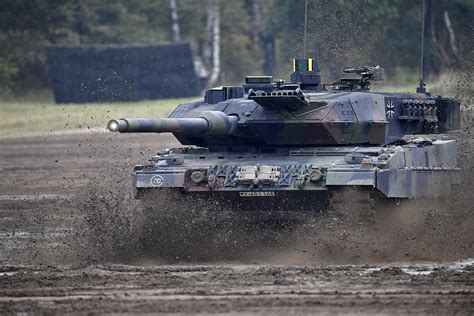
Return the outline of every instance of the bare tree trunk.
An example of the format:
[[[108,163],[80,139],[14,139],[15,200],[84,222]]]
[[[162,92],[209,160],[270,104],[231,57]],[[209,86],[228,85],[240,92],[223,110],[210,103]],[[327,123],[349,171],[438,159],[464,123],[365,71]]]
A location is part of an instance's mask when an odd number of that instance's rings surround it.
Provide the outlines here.
[[[178,11],[177,7],[176,0],[170,0],[171,19],[172,23],[172,33],[173,41],[178,43],[181,39],[180,38],[180,30],[178,18]]]
[[[444,12],[444,21],[449,34],[450,44],[451,49],[457,61],[458,59],[459,61],[459,50],[457,45],[456,42],[455,34],[450,20],[448,11],[446,9]]]
[[[255,40],[258,40],[258,36],[261,34],[263,27],[262,25],[263,23],[262,9],[260,4],[257,0],[253,0],[252,3],[252,9],[250,13],[251,13],[252,21],[254,27],[252,31],[253,31],[253,35]]]
[[[265,57],[264,66],[263,66],[265,74],[270,75],[274,75],[275,55],[275,38],[272,34],[268,36],[263,36],[262,39]]]
[[[204,65],[204,66],[209,68],[212,64],[212,22],[213,24],[212,9],[211,0],[208,0],[207,12],[206,23],[206,33],[208,37],[204,42],[202,52],[202,57]]]
[[[219,4],[219,0],[209,0],[209,8],[208,13],[211,14],[212,19],[212,37],[211,35],[212,41],[212,62],[213,68],[209,80],[208,86],[212,87],[215,85],[219,77],[221,69],[220,66],[220,19]]]
[[[271,23],[265,23],[264,20],[265,20],[263,12],[265,12],[261,1],[253,0],[252,13],[253,20],[253,24],[255,28],[255,41],[258,41],[257,45],[261,43],[264,55],[264,62],[263,69],[265,74],[269,75],[273,75],[274,70],[275,58],[275,38],[274,33],[267,29]],[[268,8],[267,6],[267,11],[269,11]]]
[[[430,19],[429,30],[430,28],[431,41],[433,45],[434,51],[438,56],[438,57],[442,64],[439,66],[443,66],[449,63],[449,57],[444,48],[442,44],[439,43],[436,30],[435,23],[435,12],[433,2],[432,0],[428,1],[427,2],[427,13]],[[440,70],[440,68],[438,65],[437,69]]]

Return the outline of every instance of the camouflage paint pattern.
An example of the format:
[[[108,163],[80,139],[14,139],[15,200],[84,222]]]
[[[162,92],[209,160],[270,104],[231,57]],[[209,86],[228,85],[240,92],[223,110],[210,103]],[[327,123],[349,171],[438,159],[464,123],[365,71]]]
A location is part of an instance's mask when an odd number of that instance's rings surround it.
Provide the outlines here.
[[[251,77],[243,87],[221,87],[208,90],[204,98],[178,105],[168,118],[124,119],[109,122],[109,130],[123,132],[171,132],[184,145],[193,145],[199,148],[178,148],[152,157],[146,164],[136,166],[133,175],[134,191],[153,188],[177,188],[189,192],[242,192],[241,198],[277,196],[281,192],[307,192],[313,194],[341,186],[363,186],[378,190],[390,198],[438,197],[448,195],[453,185],[459,182],[459,171],[456,164],[456,143],[439,134],[459,129],[459,102],[427,93],[374,93],[365,88],[327,91],[321,86],[319,73],[305,72],[291,75],[304,81],[287,83],[270,81],[271,77]]]
[[[291,190],[302,191],[327,190],[334,186],[367,186],[379,189],[386,197],[401,198],[432,197],[449,195],[452,184],[459,183],[459,170],[456,166],[456,150],[455,141],[420,139],[409,141],[405,146],[393,145],[382,147],[327,147],[322,151],[315,148],[304,148],[297,150],[288,150],[275,153],[259,153],[245,154],[239,153],[203,152],[200,148],[197,153],[192,149],[174,149],[153,157],[152,163],[145,166],[137,166],[133,174],[135,189],[148,188],[182,188],[187,191],[206,191],[210,192],[229,191],[256,192],[274,192]],[[177,163],[165,163],[166,156],[181,156],[185,158]],[[239,172],[243,167],[253,170],[247,173],[244,181],[238,180]],[[193,172],[199,172],[203,176],[197,184],[191,177]],[[350,159],[356,152],[361,161],[352,162]],[[312,179],[312,172],[320,173],[320,178]],[[272,172],[269,167],[274,168],[273,177],[269,176]]]

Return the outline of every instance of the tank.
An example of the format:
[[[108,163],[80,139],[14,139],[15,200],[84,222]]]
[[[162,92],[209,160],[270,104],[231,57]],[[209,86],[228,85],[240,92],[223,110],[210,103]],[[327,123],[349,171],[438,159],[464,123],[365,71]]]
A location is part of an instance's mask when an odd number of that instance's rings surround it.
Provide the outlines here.
[[[270,76],[247,76],[242,86],[225,86],[208,89],[203,98],[178,105],[168,118],[126,118],[111,120],[108,124],[109,131],[124,133],[172,133],[183,146],[158,153],[142,164],[135,166],[132,176],[134,194],[138,198],[157,194],[185,196],[241,210],[289,211],[293,212],[318,211],[337,203],[347,188],[355,189],[356,197],[350,196],[345,202],[351,203],[360,198],[370,200],[374,197],[396,204],[406,199],[446,197],[460,180],[456,159],[456,141],[449,134],[460,128],[460,106],[459,101],[427,93],[422,85],[415,93],[387,93],[370,91],[371,83],[384,77],[381,67],[356,67],[343,70],[351,77],[328,84],[322,84],[320,72],[314,58],[293,59],[293,71],[289,81],[275,80]]]

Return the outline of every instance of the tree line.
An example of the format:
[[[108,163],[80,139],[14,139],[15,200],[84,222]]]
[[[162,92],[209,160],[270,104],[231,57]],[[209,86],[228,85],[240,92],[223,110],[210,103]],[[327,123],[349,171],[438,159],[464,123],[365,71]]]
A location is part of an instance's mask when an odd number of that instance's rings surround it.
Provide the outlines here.
[[[52,45],[163,43],[185,41],[191,44],[199,70],[208,76],[212,84],[232,84],[241,82],[245,75],[269,74],[286,79],[291,69],[290,58],[306,55],[316,58],[327,82],[336,79],[344,67],[359,65],[381,65],[392,76],[408,73],[415,76],[420,63],[422,0],[308,0],[307,52],[303,52],[303,40],[305,0],[114,0],[3,0],[0,4],[0,94],[9,92],[18,93],[25,89],[49,87],[44,47]],[[472,65],[474,1],[470,0],[426,0],[425,13],[425,69],[429,75],[436,75],[448,69],[463,69]]]

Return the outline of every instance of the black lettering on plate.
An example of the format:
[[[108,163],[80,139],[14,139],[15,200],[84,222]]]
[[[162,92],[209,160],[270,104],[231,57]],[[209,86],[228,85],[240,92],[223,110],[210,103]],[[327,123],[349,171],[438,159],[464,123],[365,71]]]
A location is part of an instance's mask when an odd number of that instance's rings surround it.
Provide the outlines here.
[[[275,196],[275,192],[271,191],[259,191],[257,192],[239,192],[240,197],[273,197]]]

